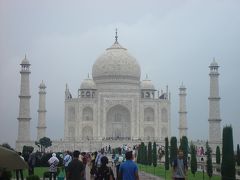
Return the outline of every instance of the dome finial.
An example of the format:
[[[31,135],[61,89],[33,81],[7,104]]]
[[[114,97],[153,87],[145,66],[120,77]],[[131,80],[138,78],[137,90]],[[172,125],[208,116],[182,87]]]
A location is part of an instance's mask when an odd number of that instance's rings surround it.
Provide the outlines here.
[[[26,52],[25,55],[24,59],[28,59],[26,57]]]
[[[88,72],[88,76],[87,76],[89,80],[90,77]]]
[[[118,43],[118,29],[116,27],[115,32],[115,43]]]

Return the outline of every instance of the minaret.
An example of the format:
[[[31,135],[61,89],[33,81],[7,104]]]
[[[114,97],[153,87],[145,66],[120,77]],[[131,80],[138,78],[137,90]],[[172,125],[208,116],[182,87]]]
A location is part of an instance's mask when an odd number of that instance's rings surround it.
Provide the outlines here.
[[[43,80],[39,86],[39,101],[38,118],[37,135],[37,140],[41,139],[42,137],[46,137],[46,90],[45,92],[46,87],[44,83],[43,84]]]
[[[30,71],[30,64],[25,55],[25,57],[22,61],[20,65],[21,65],[21,72],[20,70],[21,78],[21,82],[19,100],[20,98],[19,109],[19,115],[17,119],[18,119],[18,136],[17,141],[20,142],[30,141],[30,119],[31,121],[30,112],[30,97],[31,99],[30,93],[29,76],[31,72]]]
[[[221,127],[220,110],[220,106],[219,87],[218,79],[219,75],[218,70],[219,67],[217,63],[214,58],[212,63],[209,65],[210,70],[209,77],[210,75],[210,95],[208,99],[209,99],[209,120],[208,118],[209,124],[209,144],[216,145],[214,146],[221,144]]]
[[[182,84],[179,88],[179,137],[181,140],[182,136],[187,136],[187,119],[186,102],[186,88],[183,84],[182,82]]]

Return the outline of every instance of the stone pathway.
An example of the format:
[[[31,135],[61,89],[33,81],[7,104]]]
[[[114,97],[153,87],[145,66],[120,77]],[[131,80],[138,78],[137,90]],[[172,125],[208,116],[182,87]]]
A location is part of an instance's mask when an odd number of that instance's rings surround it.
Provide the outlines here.
[[[162,180],[164,179],[159,177],[146,173],[141,171],[140,173],[139,171],[139,174],[140,180]]]
[[[144,171],[140,171],[139,174],[140,180],[162,180],[164,179],[159,177],[143,172]],[[90,170],[88,166],[87,165],[86,172],[86,180],[92,180],[94,179],[90,177]],[[111,167],[113,170],[115,178],[116,178],[116,170],[114,166],[111,166]]]

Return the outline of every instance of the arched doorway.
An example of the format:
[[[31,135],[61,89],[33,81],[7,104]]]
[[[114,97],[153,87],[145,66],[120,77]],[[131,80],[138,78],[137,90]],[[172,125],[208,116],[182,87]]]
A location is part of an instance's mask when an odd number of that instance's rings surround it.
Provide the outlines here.
[[[106,136],[107,138],[116,139],[127,139],[131,138],[131,127],[130,114],[129,110],[125,107],[121,105],[117,105],[109,109],[108,113],[107,111],[106,132]]]

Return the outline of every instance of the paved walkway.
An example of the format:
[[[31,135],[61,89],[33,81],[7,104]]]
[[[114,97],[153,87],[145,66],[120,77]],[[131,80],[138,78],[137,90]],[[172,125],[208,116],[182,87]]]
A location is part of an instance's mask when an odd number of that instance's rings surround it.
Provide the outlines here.
[[[156,176],[140,171],[139,174],[140,180],[164,180],[161,178]],[[90,177],[90,169],[87,165],[86,172],[86,180],[94,180],[94,179]],[[115,166],[111,166],[111,167],[113,170],[115,178],[116,178],[116,171]]]
[[[149,174],[141,171],[140,173],[139,171],[139,174],[140,180],[146,180],[144,179],[149,180],[164,180],[162,178]]]

